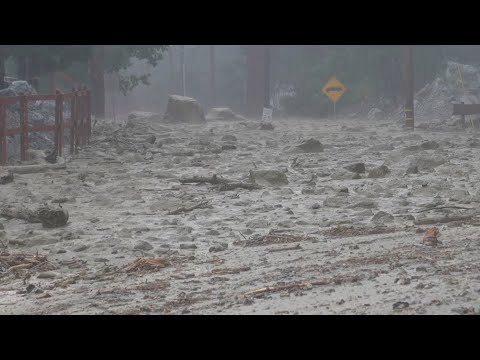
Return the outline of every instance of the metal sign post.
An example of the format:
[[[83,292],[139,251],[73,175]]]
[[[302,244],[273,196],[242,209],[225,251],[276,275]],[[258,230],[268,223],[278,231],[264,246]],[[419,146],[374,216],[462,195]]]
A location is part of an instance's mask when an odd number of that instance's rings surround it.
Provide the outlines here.
[[[348,89],[334,76],[329,79],[329,80],[322,89],[324,93],[333,103],[334,115],[334,119],[336,116],[336,104],[345,93]]]

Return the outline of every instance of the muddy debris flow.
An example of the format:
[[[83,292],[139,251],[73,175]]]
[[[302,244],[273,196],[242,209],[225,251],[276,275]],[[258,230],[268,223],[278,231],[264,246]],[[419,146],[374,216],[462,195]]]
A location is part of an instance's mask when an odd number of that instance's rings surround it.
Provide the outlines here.
[[[206,118],[191,99],[176,96],[170,100],[167,119],[161,114],[134,112],[123,122],[97,122],[90,143],[76,155],[60,159],[50,152],[23,166],[11,166],[0,171],[0,194],[2,201],[0,224],[0,314],[478,314],[480,309],[480,240],[478,236],[480,192],[480,151],[470,132],[453,132],[418,129],[409,133],[392,121],[364,119],[353,125],[351,120],[274,119],[270,124],[246,119],[225,108],[214,109]],[[176,123],[182,101],[189,104],[189,122]]]

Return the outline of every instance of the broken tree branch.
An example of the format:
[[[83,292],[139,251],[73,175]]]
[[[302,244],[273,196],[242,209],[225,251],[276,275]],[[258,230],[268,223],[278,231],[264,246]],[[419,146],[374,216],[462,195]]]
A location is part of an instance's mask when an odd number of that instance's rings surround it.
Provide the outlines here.
[[[230,183],[231,181],[221,178],[217,177],[217,175],[213,175],[212,177],[199,177],[195,176],[192,178],[188,178],[180,179],[181,184],[198,183],[202,183],[219,184],[223,184]]]
[[[41,223],[46,228],[53,228],[65,226],[68,221],[69,217],[68,211],[62,208],[53,208],[46,206],[40,208],[36,210],[31,210],[21,207],[5,206],[0,209],[0,216],[7,218],[12,218],[21,219],[31,223]]]
[[[177,215],[181,213],[191,212],[192,211],[199,208],[204,208],[208,205],[208,201],[204,201],[191,207],[182,207],[178,209],[168,212],[167,215]]]

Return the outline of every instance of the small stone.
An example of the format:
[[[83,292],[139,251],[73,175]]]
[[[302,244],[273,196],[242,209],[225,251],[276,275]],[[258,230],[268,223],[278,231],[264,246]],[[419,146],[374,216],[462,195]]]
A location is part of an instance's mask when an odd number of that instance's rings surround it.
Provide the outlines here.
[[[309,153],[314,153],[323,152],[324,148],[324,147],[319,141],[312,138],[310,138],[310,139],[301,144],[296,147],[296,149],[302,152]]]
[[[221,139],[221,141],[233,141],[233,142],[237,141],[237,138],[233,135],[224,135]]]
[[[151,160],[153,160],[153,154],[151,152],[147,152],[145,155],[144,159],[148,161]]]
[[[14,181],[14,177],[12,172],[10,171],[5,171],[1,169],[0,170],[0,185],[4,185],[10,183]]]
[[[403,309],[409,307],[409,303],[407,302],[400,302],[402,301],[394,303],[392,307],[393,307],[394,310],[401,309]]]
[[[45,271],[47,272],[42,272],[37,275],[37,278],[42,279],[48,279],[60,277],[60,274],[56,272],[50,271]]]
[[[89,248],[89,246],[82,244],[77,246],[72,250],[75,252],[80,252],[85,250]]]
[[[213,236],[217,236],[221,234],[216,230],[212,229],[213,230],[209,230],[206,234],[207,235]]]
[[[416,165],[412,165],[408,167],[406,171],[406,174],[418,174],[419,170],[418,171],[418,166]]]
[[[155,135],[151,134],[147,136],[146,141],[146,142],[150,144],[154,144],[156,140],[156,139]]]
[[[226,144],[222,145],[221,149],[224,150],[235,150],[238,148],[235,145],[231,144]]]
[[[371,170],[368,175],[368,178],[381,178],[386,176],[386,175],[390,174],[391,171],[390,170],[386,165],[382,165],[378,167]]]
[[[372,217],[371,221],[375,223],[379,223],[392,222],[394,221],[394,219],[393,215],[383,211],[379,211]]]
[[[219,252],[224,251],[228,248],[228,244],[226,243],[220,243],[210,247],[209,250],[210,253],[215,252]]]
[[[55,253],[60,254],[66,253],[66,250],[64,249],[60,249]]]
[[[432,140],[433,141],[426,141],[421,144],[421,148],[425,150],[434,150],[439,148],[439,144],[436,142]]]
[[[181,249],[197,249],[197,246],[194,244],[182,243],[184,244],[180,244],[179,247]]]
[[[316,209],[320,209],[321,207],[321,205],[317,203],[315,203],[310,207],[315,210]]]
[[[141,240],[137,242],[134,247],[135,250],[141,250],[148,251],[153,249],[153,247],[149,242],[142,240]]]
[[[344,167],[344,169],[348,170],[348,171],[356,173],[361,174],[365,173],[365,164],[363,163],[354,163],[356,164],[349,165]]]

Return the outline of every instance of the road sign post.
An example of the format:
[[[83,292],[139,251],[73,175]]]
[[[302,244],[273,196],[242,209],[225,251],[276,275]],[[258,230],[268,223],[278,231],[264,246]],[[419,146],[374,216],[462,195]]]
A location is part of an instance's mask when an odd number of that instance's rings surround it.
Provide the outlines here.
[[[323,93],[333,102],[334,110],[334,117],[335,119],[336,111],[336,104],[345,93],[348,89],[334,76],[329,79],[329,80],[322,89]]]

